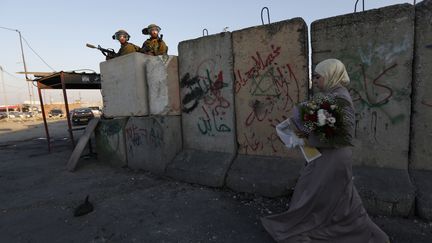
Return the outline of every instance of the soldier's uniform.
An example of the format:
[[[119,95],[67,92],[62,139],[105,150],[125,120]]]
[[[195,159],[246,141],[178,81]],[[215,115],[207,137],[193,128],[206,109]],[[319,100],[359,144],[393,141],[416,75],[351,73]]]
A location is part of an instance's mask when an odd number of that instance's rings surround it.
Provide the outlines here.
[[[123,30],[119,30],[111,37],[114,39],[116,39],[120,41],[119,38],[120,35],[124,35],[126,37],[126,42],[122,44],[118,52],[113,55],[109,55],[106,57],[106,61],[107,60],[124,55],[135,52],[138,52],[140,49],[140,47],[128,42],[127,41],[129,40],[130,36],[127,32]]]
[[[158,38],[149,38],[144,42],[142,47],[140,51],[146,54],[154,55],[155,56],[159,55],[163,55],[167,54],[168,48],[164,41]]]
[[[140,52],[147,54],[156,56],[161,55],[166,55],[168,50],[166,43],[162,40],[162,35],[161,37],[157,36],[152,36],[144,42],[141,48]],[[154,24],[150,24],[148,27],[143,29],[142,32],[145,35],[151,35],[151,30],[155,28],[158,32],[162,29],[160,27]]]
[[[116,56],[120,56],[135,52],[139,51],[140,49],[140,47],[131,43],[127,43],[123,45],[121,45],[121,47],[116,55]]]

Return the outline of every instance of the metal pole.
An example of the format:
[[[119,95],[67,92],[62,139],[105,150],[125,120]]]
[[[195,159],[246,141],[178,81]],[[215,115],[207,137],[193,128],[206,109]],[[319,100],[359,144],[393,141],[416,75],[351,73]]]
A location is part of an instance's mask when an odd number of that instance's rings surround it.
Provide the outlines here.
[[[73,147],[75,148],[75,141],[74,141],[72,128],[70,116],[69,111],[68,99],[67,98],[66,87],[64,79],[64,73],[62,70],[60,74],[61,76],[61,81],[63,93],[65,105],[67,119],[68,125],[68,129],[70,137],[70,138],[72,142]]]
[[[33,97],[32,95],[33,91],[30,85],[32,85],[27,81],[30,81],[27,74],[27,69],[24,54],[22,40],[22,36],[20,31],[19,30],[15,30],[19,35],[21,51],[23,63],[25,75],[26,80],[28,87],[29,96],[30,100],[30,105],[32,109],[33,103]]]
[[[4,96],[5,103],[6,107],[7,119],[9,119],[9,113],[8,104],[6,91],[5,87],[5,83],[3,71],[3,69],[0,65],[0,71],[1,73],[0,78],[1,76],[2,85]]]
[[[42,114],[43,117],[45,130],[48,144],[48,151],[51,152],[51,148],[50,137],[47,123],[46,118],[44,105],[42,96],[40,86],[39,88],[39,83],[38,86],[38,92],[41,106]]]

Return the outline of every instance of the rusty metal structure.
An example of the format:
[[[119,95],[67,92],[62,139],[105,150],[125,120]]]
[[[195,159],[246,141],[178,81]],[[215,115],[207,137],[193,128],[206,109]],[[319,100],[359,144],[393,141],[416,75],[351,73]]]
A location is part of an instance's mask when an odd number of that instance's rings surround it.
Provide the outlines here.
[[[41,91],[43,89],[61,89],[63,92],[64,101],[65,105],[69,136],[73,147],[75,147],[75,142],[73,136],[73,131],[71,123],[67,93],[67,89],[101,89],[101,81],[100,74],[95,73],[77,72],[67,72],[62,71],[58,72],[50,73],[45,73],[38,75],[35,74],[36,79],[33,81],[37,82],[38,93],[41,106],[47,140],[48,146],[48,150],[51,151],[51,143],[45,111],[43,99]]]

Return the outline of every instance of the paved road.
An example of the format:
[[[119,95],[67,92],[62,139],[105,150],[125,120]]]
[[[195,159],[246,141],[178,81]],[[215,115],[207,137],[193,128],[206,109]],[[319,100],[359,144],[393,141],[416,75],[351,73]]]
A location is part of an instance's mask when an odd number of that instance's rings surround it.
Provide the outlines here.
[[[4,120],[0,120],[0,145],[2,144],[11,143],[19,141],[25,141],[38,138],[46,138],[46,135],[43,120],[12,120],[8,121]],[[66,119],[49,119],[48,122],[48,127],[51,137],[54,137],[58,139],[68,137],[68,128]]]
[[[168,178],[158,177],[142,171],[133,171],[126,168],[118,169],[99,163],[93,156],[84,156],[77,171],[72,173],[66,171],[65,164],[71,152],[70,141],[62,139],[54,140],[53,152],[49,154],[44,140],[28,139],[22,142],[0,143],[0,242],[248,242],[273,242],[263,229],[259,221],[261,216],[284,211],[289,203],[289,198],[269,199],[252,195],[236,193],[226,189],[214,189],[196,185],[174,181]],[[411,242],[420,243],[432,242],[432,224],[415,219],[378,217],[373,219],[392,237],[392,242],[401,243]],[[94,212],[81,217],[73,217],[73,209],[82,202],[86,195],[90,195],[90,200],[94,205]]]

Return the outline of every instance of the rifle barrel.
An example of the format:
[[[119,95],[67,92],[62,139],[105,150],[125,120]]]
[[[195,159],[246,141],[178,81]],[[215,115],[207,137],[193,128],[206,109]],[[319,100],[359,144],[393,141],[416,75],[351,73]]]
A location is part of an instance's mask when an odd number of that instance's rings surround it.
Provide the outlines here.
[[[86,46],[90,48],[96,48],[96,46],[92,45],[87,43]]]

